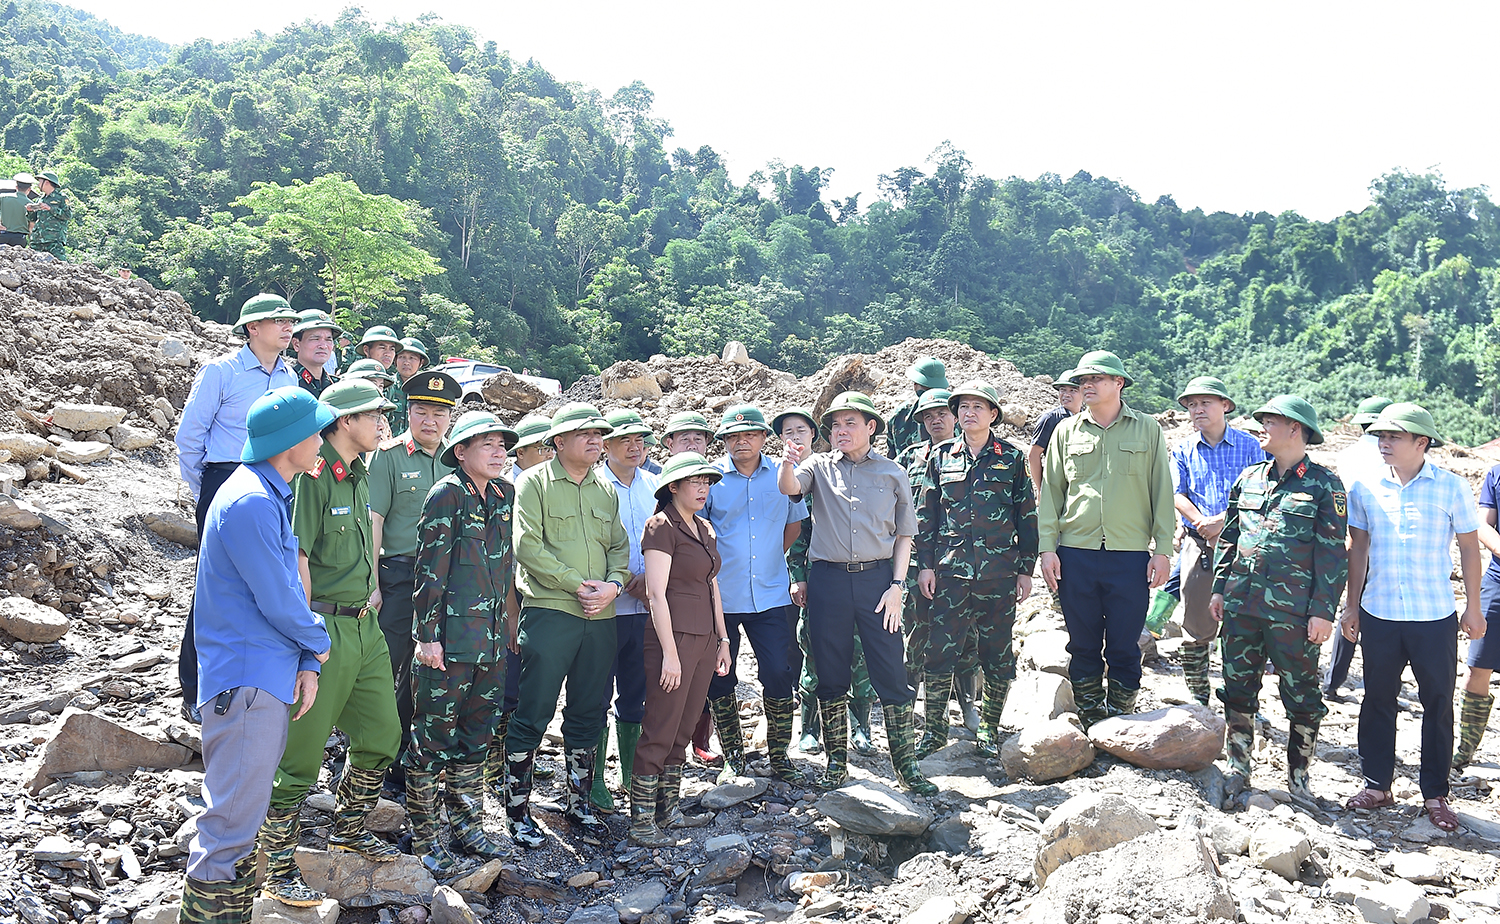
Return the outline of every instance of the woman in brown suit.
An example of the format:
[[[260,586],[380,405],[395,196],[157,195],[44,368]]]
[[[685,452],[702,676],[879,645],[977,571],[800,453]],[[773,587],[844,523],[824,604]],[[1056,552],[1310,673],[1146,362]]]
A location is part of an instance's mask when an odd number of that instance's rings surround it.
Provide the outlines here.
[[[712,674],[728,674],[730,651],[716,576],[721,565],[715,534],[707,520],[697,515],[706,502],[710,488],[722,475],[698,453],[680,453],[669,459],[660,476],[657,513],[646,522],[642,544],[651,617],[646,630],[644,653],[647,678],[657,677],[659,682],[647,685],[644,721],[632,768],[630,841],[641,846],[671,846],[676,839],[662,832],[663,827],[691,827],[708,822],[712,815],[684,817],[678,806],[685,751],[704,706]]]

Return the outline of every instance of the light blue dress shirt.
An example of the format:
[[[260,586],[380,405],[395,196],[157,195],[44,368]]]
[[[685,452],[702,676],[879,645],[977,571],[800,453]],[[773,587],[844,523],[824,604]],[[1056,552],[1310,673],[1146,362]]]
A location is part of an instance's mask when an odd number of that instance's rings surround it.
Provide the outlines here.
[[[1226,512],[1230,488],[1248,466],[1267,460],[1267,455],[1254,436],[1233,427],[1226,427],[1223,437],[1217,445],[1209,445],[1202,433],[1196,432],[1171,451],[1174,468],[1174,493],[1183,495],[1194,504],[1202,515],[1209,518]],[[1181,517],[1184,526],[1191,529],[1193,524],[1185,517]]]
[[[195,498],[199,496],[203,470],[208,463],[238,462],[248,437],[246,424],[249,410],[254,401],[271,389],[298,383],[282,356],[278,356],[271,371],[267,372],[247,345],[205,365],[198,373],[183,409],[175,438],[178,449],[180,474]]]
[[[724,613],[758,613],[791,604],[790,579],[785,556],[784,528],[807,518],[806,504],[780,493],[777,483],[778,468],[763,453],[752,477],[741,475],[727,455],[714,464],[724,477],[712,487],[703,513],[715,530],[723,564],[718,577]]]
[[[657,476],[642,468],[637,468],[632,483],[628,486],[623,484],[606,462],[598,466],[599,473],[614,489],[619,499],[620,517],[630,542],[629,570],[634,574],[644,574],[644,560],[641,546],[646,522],[655,514],[657,501],[655,493],[659,486]],[[640,614],[649,611],[646,602],[622,592],[615,600],[615,614]]]

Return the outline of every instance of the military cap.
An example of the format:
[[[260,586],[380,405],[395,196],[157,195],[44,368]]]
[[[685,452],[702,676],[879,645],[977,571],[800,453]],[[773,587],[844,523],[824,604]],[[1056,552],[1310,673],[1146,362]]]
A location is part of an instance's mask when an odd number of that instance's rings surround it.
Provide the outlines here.
[[[811,409],[804,407],[791,407],[781,412],[773,417],[771,424],[774,431],[779,434],[788,418],[795,417],[800,417],[806,420],[809,426],[816,433],[818,426]]]
[[[518,440],[514,448],[520,448],[543,442],[546,437],[551,426],[551,419],[540,415],[528,415],[520,420],[515,429],[518,435]]]
[[[283,319],[295,321],[298,317],[286,300],[279,295],[260,293],[248,299],[241,307],[239,316],[232,329],[236,335],[247,336],[245,325],[251,322],[266,320],[278,320]]]
[[[1101,375],[1116,376],[1124,379],[1124,385],[1128,386],[1134,382],[1126,373],[1120,359],[1113,352],[1102,350],[1096,350],[1083,355],[1073,373],[1074,377],[1079,380],[1088,375]]]
[[[1256,410],[1252,416],[1258,421],[1266,414],[1282,416],[1302,424],[1307,438],[1307,444],[1312,445],[1320,444],[1325,440],[1318,423],[1318,416],[1311,404],[1301,397],[1293,395],[1283,395],[1271,399],[1264,405]]]
[[[1351,423],[1365,427],[1375,422],[1383,411],[1393,403],[1391,399],[1381,396],[1371,396],[1361,401],[1358,405],[1355,413],[1351,420]]]
[[[594,429],[602,431],[606,437],[613,429],[595,407],[587,403],[575,402],[563,406],[553,417],[544,444],[555,447],[555,437],[576,431]]]
[[[822,425],[825,430],[830,429],[831,417],[835,412],[850,410],[857,411],[876,422],[876,436],[884,431],[886,426],[885,420],[878,412],[871,398],[863,393],[854,391],[847,391],[839,394],[823,414]]]
[[[1416,435],[1428,437],[1430,447],[1443,446],[1443,440],[1439,437],[1433,417],[1426,409],[1414,403],[1401,402],[1391,404],[1382,410],[1376,420],[1367,427],[1367,432],[1406,432]]]
[[[704,416],[696,412],[687,411],[671,416],[663,433],[664,438],[680,432],[699,431],[703,432],[712,438],[714,431]]]
[[[705,459],[701,454],[694,452],[685,452],[672,455],[665,464],[662,471],[658,477],[659,485],[655,495],[659,501],[668,501],[671,496],[670,485],[684,479],[697,476],[709,476],[714,484],[722,479],[722,473]]]
[[[1201,395],[1219,397],[1229,402],[1230,406],[1227,413],[1233,413],[1237,406],[1228,393],[1226,384],[1220,378],[1213,376],[1199,376],[1192,379],[1177,397],[1178,403],[1186,408],[1186,398]]]
[[[402,342],[396,335],[392,328],[383,325],[379,325],[366,330],[356,348],[362,348],[370,344],[385,342],[390,343],[396,347],[398,351],[402,348]]]
[[[36,177],[30,173],[26,172],[20,172],[15,175],[13,179],[17,184],[36,185]]]
[[[462,415],[445,441],[438,460],[452,468],[459,468],[459,463],[454,452],[455,447],[477,437],[493,433],[502,434],[507,452],[517,444],[518,436],[516,431],[506,426],[493,414],[487,411],[472,410]]]
[[[0,180],[0,191],[7,192],[15,192],[17,188],[17,183],[13,180]]]
[[[916,384],[926,388],[948,388],[949,384],[946,374],[945,366],[941,360],[931,357],[919,357],[908,369],[906,374],[908,379]]]
[[[424,362],[430,361],[430,356],[424,344],[418,338],[404,338],[399,341],[398,354],[401,352],[411,352],[422,356]]]
[[[956,414],[960,399],[964,397],[974,397],[979,398],[991,404],[999,412],[1002,407],[998,390],[990,383],[980,380],[973,380],[952,391],[947,403],[951,410]]]
[[[409,378],[402,386],[402,390],[409,401],[421,401],[454,408],[463,395],[463,389],[452,376],[440,371],[418,372]]]
[[[335,411],[336,417],[344,417],[363,412],[391,410],[396,406],[387,399],[381,389],[366,378],[353,378],[339,381],[328,387],[321,395],[321,400]]]
[[[333,331],[335,337],[341,336],[344,332],[340,326],[336,323],[325,313],[316,309],[308,309],[297,313],[298,320],[292,330],[293,337],[297,337],[308,331],[316,329],[327,329]]]
[[[39,177],[42,180],[46,180],[56,187],[61,188],[62,184],[57,173],[53,171],[47,171],[40,174]]]
[[[635,411],[627,409],[616,409],[605,415],[606,422],[613,428],[609,434],[610,438],[621,437],[633,435],[643,435],[651,442],[652,434],[650,427],[646,425],[640,414]]]
[[[263,461],[296,445],[311,436],[320,432],[337,418],[333,409],[299,386],[291,385],[271,390],[254,401],[247,415],[246,425],[248,437],[241,454],[241,461],[248,463]]]
[[[1069,369],[1055,378],[1052,384],[1055,389],[1067,386],[1076,387],[1080,387],[1077,378],[1077,373],[1075,369]]]
[[[913,417],[919,420],[925,411],[936,407],[947,407],[949,398],[953,393],[945,388],[932,388],[922,393],[918,398],[913,410]]]
[[[370,359],[362,359],[355,361],[341,377],[345,380],[363,378],[376,379],[384,382],[389,385],[395,383],[396,377],[378,362]]]
[[[715,438],[722,439],[727,435],[744,432],[760,432],[768,434],[772,432],[765,420],[763,412],[752,404],[741,404],[729,408],[725,411]]]

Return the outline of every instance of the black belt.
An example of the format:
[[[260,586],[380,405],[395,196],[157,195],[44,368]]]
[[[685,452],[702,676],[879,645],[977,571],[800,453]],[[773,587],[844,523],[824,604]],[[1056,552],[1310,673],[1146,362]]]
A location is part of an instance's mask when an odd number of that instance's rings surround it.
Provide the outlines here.
[[[388,562],[406,564],[414,562],[414,556],[408,555],[394,555],[392,556],[386,556],[381,559],[382,562]]]
[[[225,469],[232,470],[237,468],[243,463],[237,462],[210,462],[205,464],[205,469],[212,469],[221,470]]]
[[[852,573],[859,573],[873,568],[880,565],[885,565],[891,563],[891,558],[877,560],[858,562],[826,562],[830,565],[841,568],[847,572]]]
[[[340,606],[319,601],[314,601],[309,604],[311,609],[316,612],[329,615],[362,618],[374,609],[367,604],[363,606]]]

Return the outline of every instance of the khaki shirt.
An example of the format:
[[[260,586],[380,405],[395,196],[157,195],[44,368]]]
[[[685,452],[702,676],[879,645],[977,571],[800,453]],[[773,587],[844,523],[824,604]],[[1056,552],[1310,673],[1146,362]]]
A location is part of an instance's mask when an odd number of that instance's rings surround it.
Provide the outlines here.
[[[619,500],[613,488],[590,469],[580,484],[572,481],[559,460],[555,459],[527,471],[516,488],[515,557],[518,566],[517,585],[526,605],[557,610],[584,618],[582,606],[576,595],[584,580],[617,581],[623,586],[632,578],[629,569],[630,542],[619,515]],[[592,619],[614,618],[613,603]]]
[[[1039,510],[1040,552],[1055,552],[1059,546],[1122,551],[1151,551],[1170,556],[1174,529],[1173,482],[1170,459],[1162,429],[1155,419],[1138,413],[1123,403],[1119,418],[1107,429],[1097,424],[1087,408],[1058,424],[1046,453]]]
[[[885,560],[893,557],[895,540],[900,536],[915,536],[916,522],[911,486],[906,472],[894,462],[873,450],[858,464],[836,451],[814,455],[797,466],[796,473],[802,493],[807,497],[814,526],[808,554],[809,560],[845,563]]]
[[[370,466],[369,475],[371,511],[384,517],[380,557],[416,555],[418,546],[418,525],[425,499],[435,484],[453,471],[420,446],[408,431],[382,443]]]

